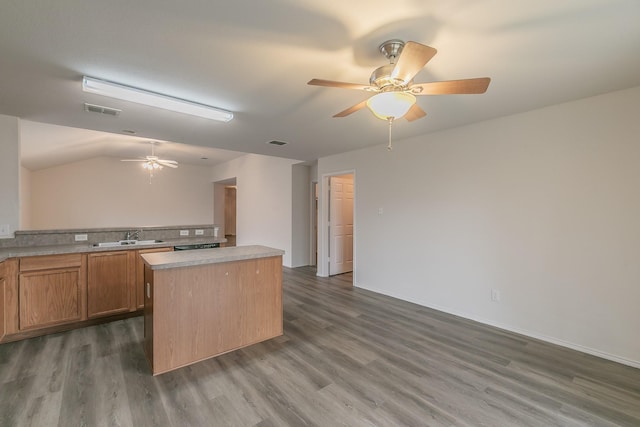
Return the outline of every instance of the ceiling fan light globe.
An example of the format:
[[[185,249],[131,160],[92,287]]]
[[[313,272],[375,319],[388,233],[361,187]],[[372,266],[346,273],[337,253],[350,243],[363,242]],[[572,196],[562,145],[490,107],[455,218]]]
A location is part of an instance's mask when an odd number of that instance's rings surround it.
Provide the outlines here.
[[[367,100],[367,106],[377,118],[387,121],[389,118],[398,119],[404,116],[416,102],[416,98],[412,94],[404,92],[385,92],[375,95]]]

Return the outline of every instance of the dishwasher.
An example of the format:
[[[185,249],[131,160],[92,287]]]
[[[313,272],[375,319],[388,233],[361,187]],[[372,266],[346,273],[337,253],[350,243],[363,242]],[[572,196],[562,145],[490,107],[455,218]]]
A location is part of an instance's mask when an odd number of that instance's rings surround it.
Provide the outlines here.
[[[192,250],[203,249],[218,248],[220,247],[220,243],[203,243],[199,244],[195,244],[179,245],[173,247],[174,251]]]

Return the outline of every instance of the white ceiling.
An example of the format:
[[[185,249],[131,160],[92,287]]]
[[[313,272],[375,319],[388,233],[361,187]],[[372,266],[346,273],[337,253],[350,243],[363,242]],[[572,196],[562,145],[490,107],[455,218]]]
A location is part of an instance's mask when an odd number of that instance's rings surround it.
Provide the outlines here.
[[[147,154],[136,137],[136,149],[129,148],[122,130],[134,130],[137,137],[175,142],[164,146],[166,157],[180,155],[181,143],[196,147],[184,156],[215,157],[215,148],[309,160],[362,147],[387,143],[387,125],[365,109],[345,118],[335,119],[330,116],[368,97],[359,91],[307,86],[311,77],[367,84],[371,71],[387,62],[376,47],[391,37],[415,41],[437,48],[438,53],[416,77],[415,82],[422,82],[490,76],[492,81],[485,95],[455,95],[420,97],[418,102],[428,116],[413,122],[399,121],[393,129],[396,140],[576,99],[640,85],[640,0],[550,0],[528,1],[498,0],[362,0],[347,1],[275,0],[138,0],[134,1],[4,0],[0,9],[0,113],[24,119],[23,151],[32,169],[95,155],[127,157]],[[81,92],[81,78],[84,74],[235,111],[235,119],[228,123],[214,122]],[[84,102],[122,109],[118,118],[83,111]],[[38,122],[112,133],[105,136],[70,128],[68,136],[43,129]],[[289,143],[281,148],[265,143],[273,139]]]
[[[97,131],[21,120],[21,164],[32,171],[100,156],[131,159],[143,158],[151,153],[150,141],[154,142],[154,152],[158,157],[169,160],[176,160],[180,164],[189,164],[199,166],[211,166],[227,161],[244,154],[240,152],[195,145],[176,143],[172,142]]]

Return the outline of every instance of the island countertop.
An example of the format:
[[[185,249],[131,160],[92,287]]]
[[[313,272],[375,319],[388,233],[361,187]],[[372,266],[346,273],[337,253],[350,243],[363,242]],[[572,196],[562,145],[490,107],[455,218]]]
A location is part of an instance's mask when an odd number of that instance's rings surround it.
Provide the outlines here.
[[[149,267],[153,270],[167,269],[217,263],[278,256],[282,256],[285,252],[282,250],[259,245],[251,245],[247,246],[242,246],[196,250],[142,254],[141,256]]]

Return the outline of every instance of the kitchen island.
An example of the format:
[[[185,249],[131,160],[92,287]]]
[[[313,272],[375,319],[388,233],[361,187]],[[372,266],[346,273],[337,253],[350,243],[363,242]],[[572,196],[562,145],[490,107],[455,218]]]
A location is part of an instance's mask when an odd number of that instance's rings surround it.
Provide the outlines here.
[[[284,251],[263,246],[242,246],[236,247],[144,254],[145,271],[144,348],[154,376],[272,338],[282,335],[283,329],[282,288],[282,257]]]

